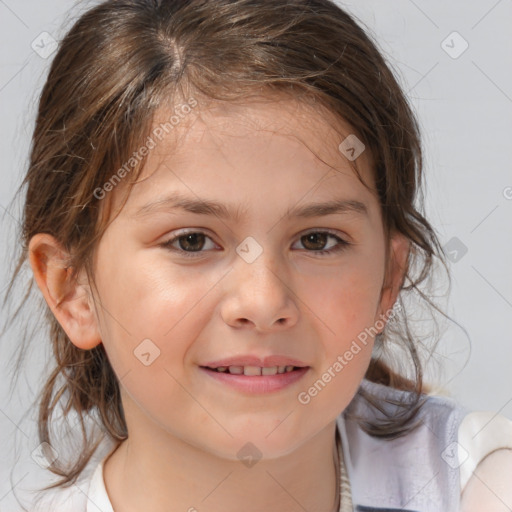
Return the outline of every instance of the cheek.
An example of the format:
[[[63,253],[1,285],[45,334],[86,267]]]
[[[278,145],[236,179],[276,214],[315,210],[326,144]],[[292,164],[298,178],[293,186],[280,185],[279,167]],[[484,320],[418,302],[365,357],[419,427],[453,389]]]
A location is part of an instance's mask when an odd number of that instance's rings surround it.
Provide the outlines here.
[[[315,418],[334,419],[345,409],[354,396],[367,370],[373,352],[375,329],[375,317],[380,289],[375,283],[376,276],[369,271],[368,267],[354,266],[351,271],[340,275],[335,279],[326,280],[322,289],[316,291],[318,317],[322,320],[318,322],[322,351],[322,359],[311,378],[305,381],[296,397],[298,406],[302,411],[304,420],[311,429],[315,428]]]
[[[320,319],[324,320],[327,331],[330,335],[334,344],[336,339],[346,341],[358,335],[361,330],[374,324],[376,314],[378,310],[381,288],[383,280],[384,264],[379,257],[377,252],[366,254],[358,252],[345,260],[337,271],[325,275],[320,278],[311,276],[308,279],[308,283],[304,283],[305,291],[309,290],[310,303]]]
[[[109,360],[124,391],[129,395],[132,402],[164,427],[174,415],[173,411],[192,416],[199,421],[207,421],[205,413],[190,396],[186,360],[191,348],[204,327],[204,322],[209,318],[207,301],[202,299],[217,281],[206,275],[193,277],[190,270],[187,275],[174,271],[160,259],[157,263],[137,266],[136,259],[128,259],[119,262],[112,271],[103,273],[101,292],[102,333],[105,347]]]
[[[212,310],[215,306],[212,292],[222,277],[222,273],[201,271],[197,266],[180,267],[167,261],[158,250],[134,252],[118,259],[109,259],[106,250],[101,256],[97,280],[100,293],[100,330],[106,351],[118,378],[130,372],[130,381],[149,382],[154,394],[160,393],[160,388],[153,386],[156,381],[166,383],[162,389],[172,387],[172,375],[182,382],[185,364],[195,341],[199,338],[206,324],[211,320]],[[150,371],[146,371],[144,364],[151,361]]]
[[[367,369],[372,353],[374,337],[382,327],[382,322],[376,315],[378,310],[381,287],[384,275],[384,262],[374,246],[375,253],[368,249],[366,254],[362,251],[345,261],[339,271],[327,278],[323,279],[314,286],[310,283],[307,288],[315,291],[310,303],[315,304],[314,311],[320,320],[317,324],[321,327],[324,358],[318,372],[322,381],[330,391],[322,391],[324,398],[317,402],[328,402],[332,400],[339,405],[345,405],[346,396],[352,396]]]

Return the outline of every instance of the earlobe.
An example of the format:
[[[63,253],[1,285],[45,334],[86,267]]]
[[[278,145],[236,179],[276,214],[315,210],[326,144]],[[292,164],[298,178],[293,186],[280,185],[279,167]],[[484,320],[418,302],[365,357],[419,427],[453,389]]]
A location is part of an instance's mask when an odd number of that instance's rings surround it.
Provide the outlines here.
[[[407,268],[410,249],[410,242],[408,238],[399,233],[395,233],[392,237],[390,243],[390,252],[388,260],[388,264],[386,270],[386,278],[381,293],[379,312],[379,318],[388,318],[397,299],[402,285]]]
[[[72,269],[69,265],[70,255],[53,236],[43,233],[38,233],[31,238],[29,245],[29,262],[37,284],[53,314],[74,345],[85,350],[92,349],[101,342],[94,306],[89,286],[86,282],[81,282],[72,275]]]

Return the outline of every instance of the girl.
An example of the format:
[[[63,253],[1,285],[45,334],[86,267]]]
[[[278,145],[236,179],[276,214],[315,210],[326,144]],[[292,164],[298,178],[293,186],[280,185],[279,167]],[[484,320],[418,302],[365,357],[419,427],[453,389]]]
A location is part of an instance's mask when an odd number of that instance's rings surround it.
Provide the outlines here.
[[[41,501],[38,510],[73,511],[297,511],[404,511],[511,510],[512,428],[507,418],[469,413],[449,399],[428,395],[424,386],[419,343],[408,326],[404,299],[419,288],[432,274],[436,258],[445,263],[436,235],[416,204],[422,176],[421,148],[416,120],[398,84],[373,42],[350,16],[329,0],[106,0],[82,15],[61,42],[41,95],[28,170],[23,223],[23,251],[14,279],[27,259],[46,304],[55,364],[40,397],[38,454],[61,479],[50,487],[59,491]],[[51,429],[58,409],[77,413],[84,443],[73,457],[65,458]]]

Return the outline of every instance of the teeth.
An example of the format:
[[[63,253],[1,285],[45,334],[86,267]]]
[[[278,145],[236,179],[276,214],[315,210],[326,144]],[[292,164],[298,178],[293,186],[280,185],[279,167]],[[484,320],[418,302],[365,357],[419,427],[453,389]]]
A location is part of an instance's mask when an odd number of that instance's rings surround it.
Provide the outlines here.
[[[248,376],[261,375],[261,373],[262,369],[260,367],[252,366],[245,366],[243,369],[243,371],[244,375]]]
[[[294,367],[292,364],[287,366],[260,367],[254,366],[225,366],[217,367],[216,370],[220,372],[233,374],[250,376],[267,375],[273,375],[287,373],[293,371]]]

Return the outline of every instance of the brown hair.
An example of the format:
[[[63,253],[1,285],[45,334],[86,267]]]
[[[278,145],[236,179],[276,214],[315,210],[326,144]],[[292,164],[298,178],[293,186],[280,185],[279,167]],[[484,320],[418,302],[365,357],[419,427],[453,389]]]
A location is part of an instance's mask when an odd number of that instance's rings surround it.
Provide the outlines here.
[[[35,233],[50,233],[71,253],[74,276],[83,267],[93,277],[92,253],[106,226],[96,193],[149,136],[154,114],[161,105],[194,99],[232,101],[271,91],[308,97],[350,124],[371,153],[386,234],[398,230],[412,242],[405,279],[400,293],[414,291],[431,303],[418,286],[431,276],[436,255],[446,267],[436,234],[421,212],[423,203],[417,204],[422,181],[422,153],[417,122],[394,74],[367,33],[351,17],[330,0],[108,0],[82,14],[60,43],[40,98],[28,170],[20,189],[26,187],[21,238],[22,251],[6,294],[5,303],[26,261],[28,243]],[[100,440],[93,443],[86,429],[85,415],[96,412],[103,432],[119,443],[128,436],[117,380],[101,344],[86,352],[72,344],[47,306],[43,304],[56,363],[39,397],[38,437],[52,446],[52,416],[60,402],[65,415],[72,411],[78,412],[84,444],[79,456],[67,469],[54,463],[49,469],[64,478],[48,488],[74,483],[94,453]],[[380,348],[391,342],[391,329],[410,356],[413,377],[405,375],[406,370],[375,354],[365,376],[370,380],[413,392],[400,413],[378,424],[362,425],[373,436],[394,437],[409,431],[422,403],[423,375],[420,353],[404,313],[378,337]],[[143,168],[144,158],[130,171],[134,180]],[[34,284],[31,279],[25,297],[12,318],[18,315]],[[377,399],[366,393],[365,397],[374,407],[381,408]]]

